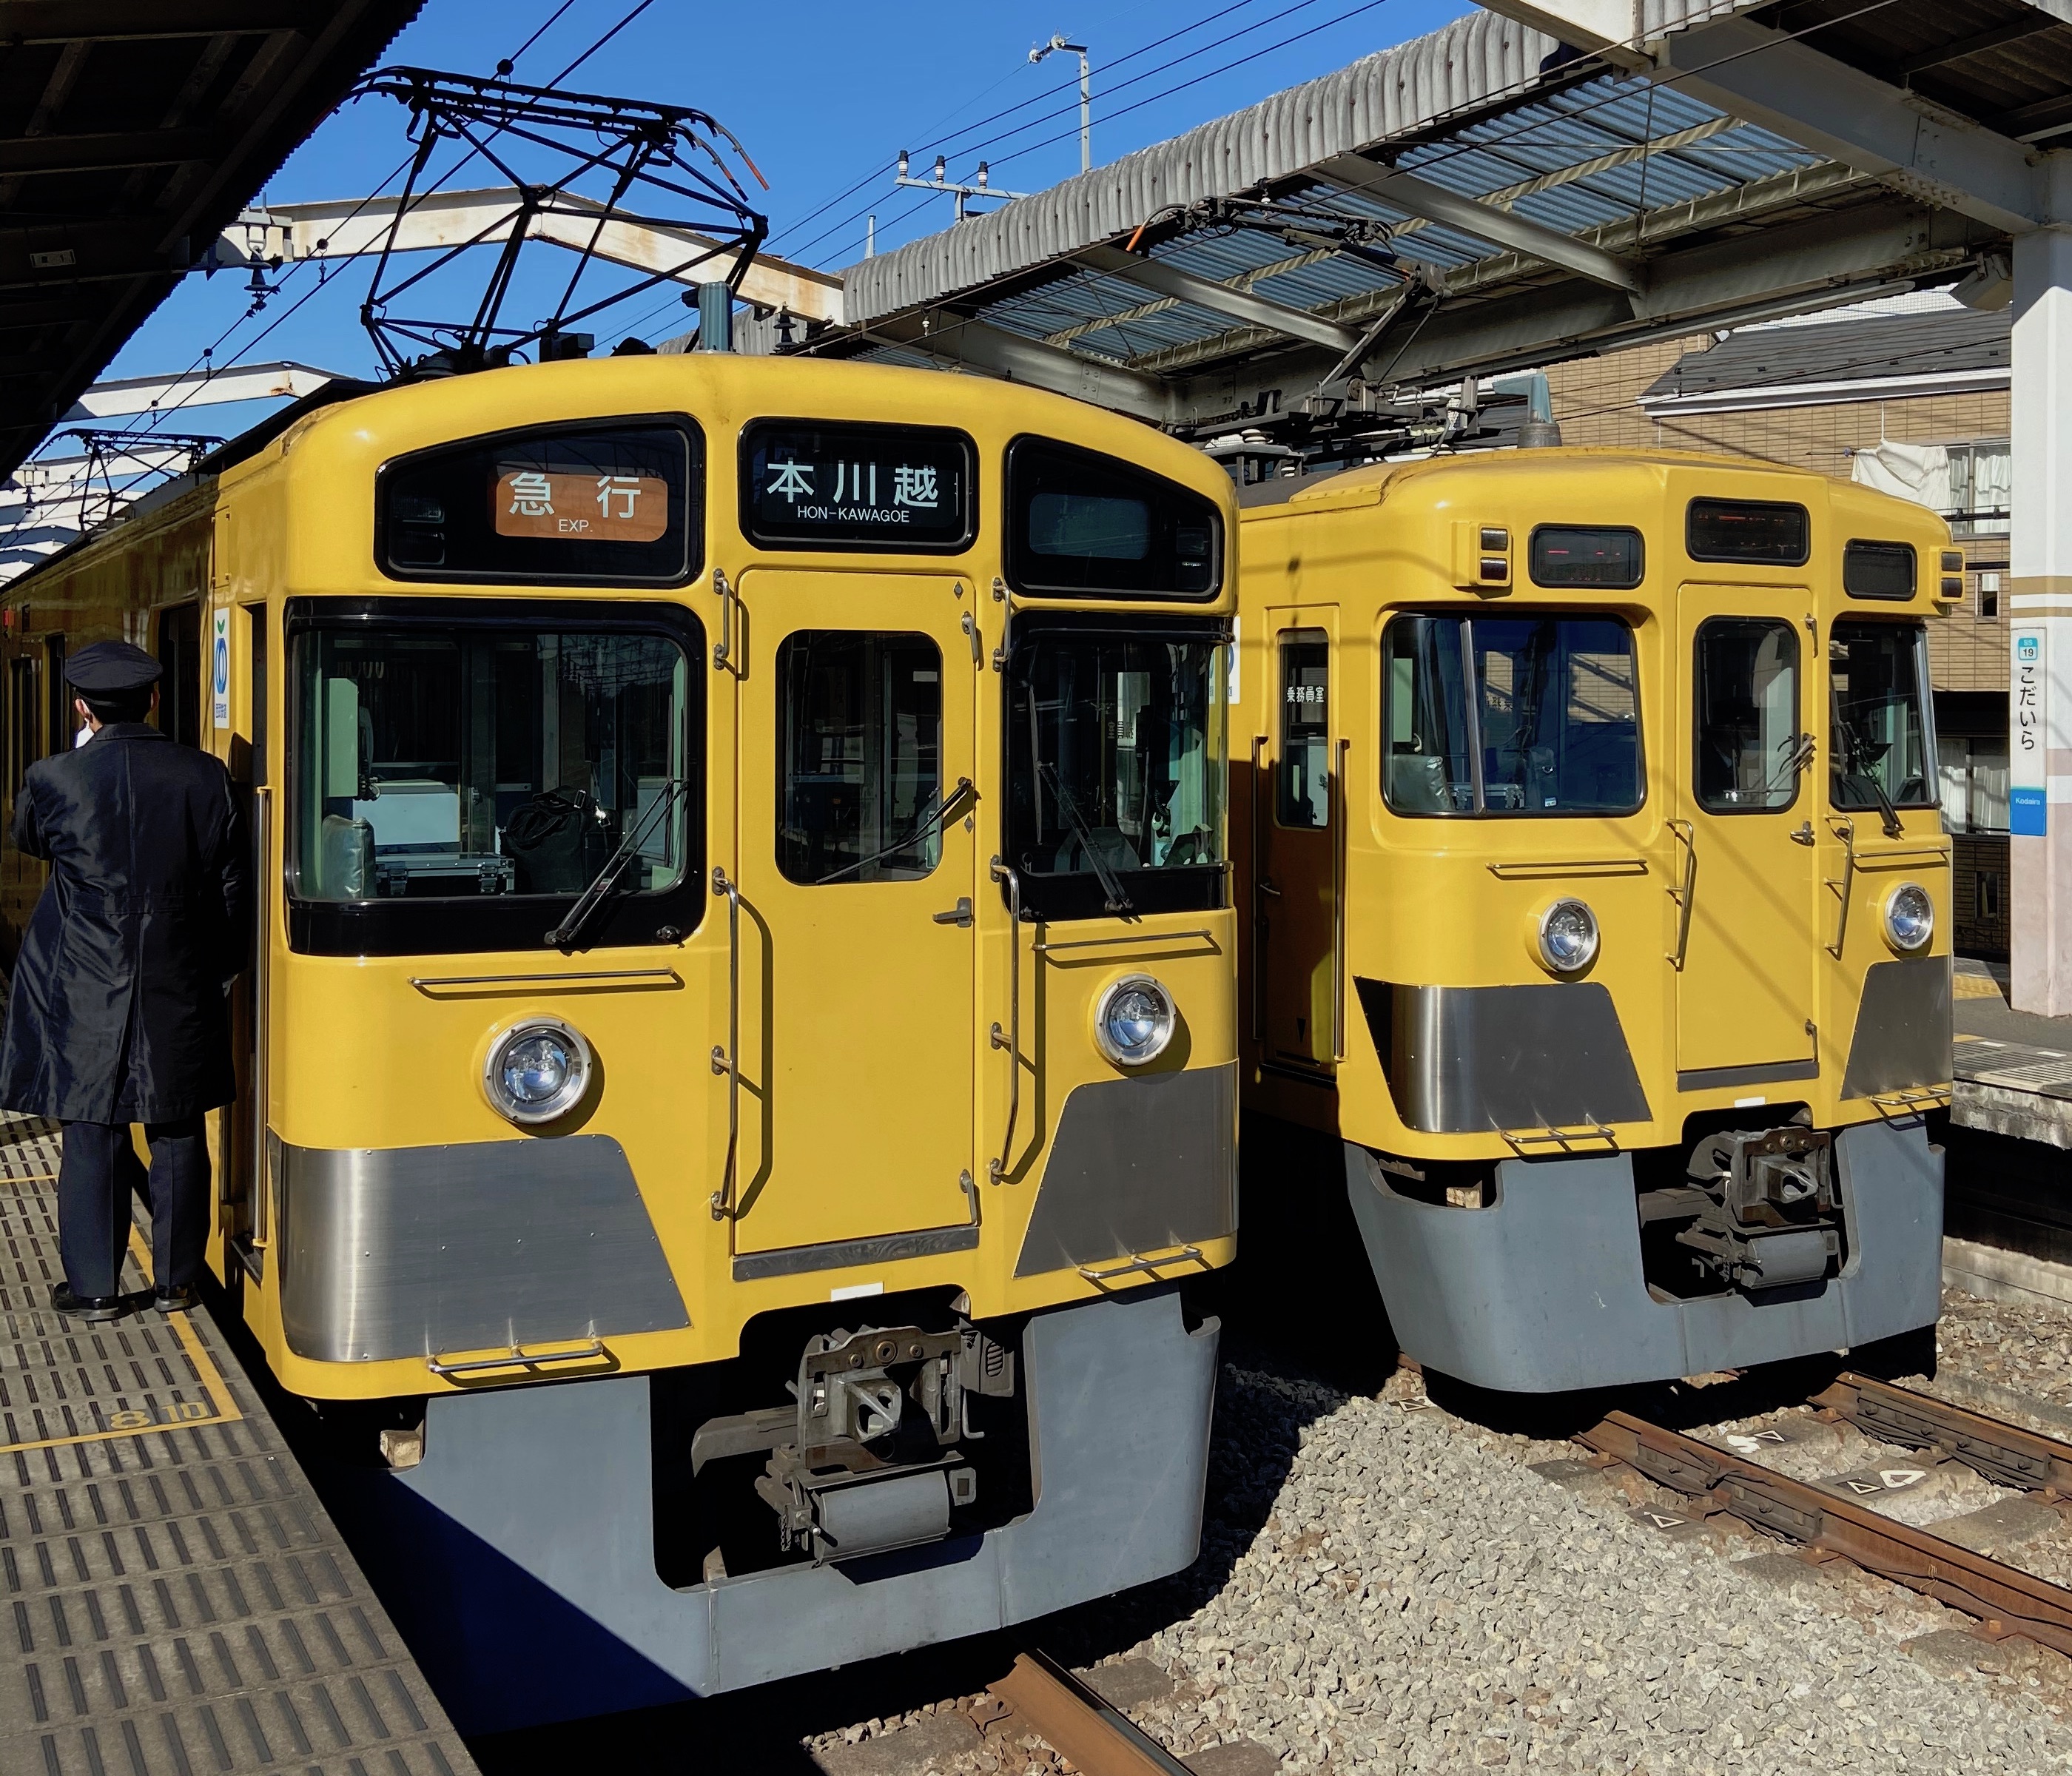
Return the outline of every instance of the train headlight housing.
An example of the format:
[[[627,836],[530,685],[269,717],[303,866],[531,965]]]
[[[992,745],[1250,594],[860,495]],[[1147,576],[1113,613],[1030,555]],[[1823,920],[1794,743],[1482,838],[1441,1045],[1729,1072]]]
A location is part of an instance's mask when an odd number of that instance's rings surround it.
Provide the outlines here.
[[[1897,950],[1910,954],[1926,948],[1934,933],[1934,915],[1933,900],[1926,890],[1915,882],[1906,882],[1893,889],[1885,899],[1883,910],[1883,925],[1888,941]]]
[[[1572,975],[1586,968],[1597,956],[1600,942],[1599,926],[1593,910],[1581,899],[1569,898],[1555,901],[1540,915],[1535,931],[1537,958],[1549,972],[1560,975]]]
[[[1157,979],[1146,974],[1133,974],[1116,980],[1103,991],[1095,1009],[1094,1030],[1096,1046],[1107,1059],[1120,1067],[1139,1067],[1155,1060],[1169,1045],[1177,1023],[1177,1011],[1171,994]]]
[[[521,1022],[492,1041],[484,1067],[483,1087],[490,1104],[502,1116],[522,1127],[553,1122],[576,1107],[586,1092],[592,1072],[592,1054],[586,1040],[571,1025],[552,1018],[532,1018]]]

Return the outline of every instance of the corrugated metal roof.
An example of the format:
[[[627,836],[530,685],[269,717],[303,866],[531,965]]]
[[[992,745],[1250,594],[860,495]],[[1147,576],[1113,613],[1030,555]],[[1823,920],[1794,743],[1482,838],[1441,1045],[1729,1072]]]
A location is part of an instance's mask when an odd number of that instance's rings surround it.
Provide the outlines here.
[[[1129,232],[1166,207],[1240,193],[1293,176],[1333,154],[1351,151],[1428,127],[1446,116],[1529,87],[1544,60],[1560,48],[1554,39],[1480,11],[1426,36],[1367,57],[1340,72],[1282,92],[1252,107],[901,248],[859,262],[844,271],[845,320],[853,326],[963,291]]]

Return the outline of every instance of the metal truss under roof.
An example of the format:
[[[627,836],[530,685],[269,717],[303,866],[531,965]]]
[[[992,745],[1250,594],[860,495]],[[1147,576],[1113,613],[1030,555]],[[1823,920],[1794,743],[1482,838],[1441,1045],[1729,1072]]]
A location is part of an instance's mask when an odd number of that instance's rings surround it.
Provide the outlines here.
[[[1955,280],[2005,236],[1993,217],[1754,122],[1725,103],[1708,64],[1579,48],[1487,11],[845,271],[842,325],[810,337],[804,351],[979,371],[1050,386],[1198,437],[1297,416],[1343,415],[1423,388],[1662,337]],[[1957,72],[2018,37],[2031,51],[2016,97],[2041,117],[2059,65],[2072,70],[2072,25],[2015,0],[1968,0],[1961,20],[1940,0],[1887,0],[1881,20],[1921,69],[1951,75],[1931,47],[1959,30],[1988,39]],[[1646,0],[1648,30],[1754,31],[1726,47],[1737,63],[1805,56],[1844,6]],[[1842,46],[1860,61],[1880,39],[1860,30]]]

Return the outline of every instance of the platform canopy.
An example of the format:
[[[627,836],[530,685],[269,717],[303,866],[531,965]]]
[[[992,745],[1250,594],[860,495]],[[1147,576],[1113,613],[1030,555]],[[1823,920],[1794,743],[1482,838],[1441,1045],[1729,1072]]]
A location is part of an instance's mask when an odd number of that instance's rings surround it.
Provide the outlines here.
[[[12,471],[75,403],[132,333],[419,8],[422,0],[0,0],[0,476]]]
[[[2054,218],[2049,148],[2072,128],[2072,4],[2067,0],[1799,0],[1762,5],[1687,0],[1488,0],[1488,10],[1179,137],[845,269],[842,324],[807,342],[804,350],[966,368],[1062,390],[1193,436],[1299,411],[1332,412],[1385,389],[1433,385],[1969,278],[1967,295],[2004,302],[2006,241]]]

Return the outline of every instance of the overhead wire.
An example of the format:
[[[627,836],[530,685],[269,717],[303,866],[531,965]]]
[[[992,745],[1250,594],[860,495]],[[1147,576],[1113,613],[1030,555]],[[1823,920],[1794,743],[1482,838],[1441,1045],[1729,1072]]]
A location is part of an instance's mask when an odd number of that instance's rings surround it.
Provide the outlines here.
[[[1099,113],[1102,121],[1110,122],[1222,74],[1248,64],[1388,3],[1388,0],[1367,0],[1324,23],[1276,40],[1216,68],[1125,105]],[[1212,44],[1199,46],[1104,89],[1107,99],[1225,47],[1256,31],[1281,23],[1320,0],[1297,0],[1273,16],[1256,22]],[[1078,114],[1075,101],[978,142],[964,144],[958,153],[968,157],[1013,142],[1017,136],[1046,123]],[[1077,135],[1077,125],[1035,143],[1015,147],[993,158],[1003,164]],[[865,212],[856,210],[790,252],[800,258],[826,237],[853,224]]]
[[[137,430],[146,434],[195,398],[215,377],[238,364],[328,284],[320,278],[221,365],[215,363],[215,355],[238,329],[264,311],[258,305],[247,309],[196,355],[172,382],[175,388],[194,380],[175,401],[153,409]],[[652,4],[652,0],[641,0],[549,84],[550,89],[603,47]],[[574,0],[563,0],[514,53],[498,63],[498,78],[505,77],[574,4]],[[355,220],[407,167],[414,154],[406,154],[342,220],[341,224]],[[14,524],[0,534],[0,548],[4,548],[18,533],[35,509],[31,502]],[[311,261],[296,261],[273,287],[272,294],[278,294]],[[465,158],[442,176],[448,179],[467,162]]]

